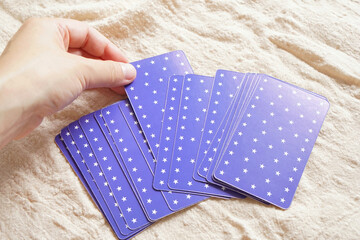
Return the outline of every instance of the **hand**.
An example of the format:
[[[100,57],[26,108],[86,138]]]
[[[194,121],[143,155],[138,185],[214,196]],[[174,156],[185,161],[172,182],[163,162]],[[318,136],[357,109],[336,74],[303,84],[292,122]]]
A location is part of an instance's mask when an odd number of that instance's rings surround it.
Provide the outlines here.
[[[108,87],[119,93],[124,95],[124,90],[121,86],[128,84],[136,77],[136,71],[119,49],[100,33],[83,22],[67,19],[54,19],[34,18],[26,21],[10,41],[0,57],[0,148],[13,139],[17,139],[26,135],[39,125],[43,118],[63,108],[77,98],[82,91],[89,88]]]

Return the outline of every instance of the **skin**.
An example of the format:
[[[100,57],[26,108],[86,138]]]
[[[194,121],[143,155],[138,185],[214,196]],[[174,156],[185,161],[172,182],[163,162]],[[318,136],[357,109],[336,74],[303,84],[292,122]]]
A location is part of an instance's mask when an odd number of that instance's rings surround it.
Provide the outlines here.
[[[125,94],[123,86],[129,84],[136,76],[136,71],[121,51],[105,37],[96,30],[85,23],[69,19],[59,19],[31,18],[24,23],[10,41],[0,57],[0,149],[14,139],[18,139],[27,135],[41,123],[44,117],[48,116],[62,109],[78,97],[84,90],[93,88],[108,87],[120,94]]]

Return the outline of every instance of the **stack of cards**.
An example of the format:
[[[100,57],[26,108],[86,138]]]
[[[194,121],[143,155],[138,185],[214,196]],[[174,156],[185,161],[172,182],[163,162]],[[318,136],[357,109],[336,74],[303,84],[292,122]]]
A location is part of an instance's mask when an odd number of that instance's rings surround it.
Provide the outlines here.
[[[182,51],[176,51],[132,63],[137,68],[137,76],[134,82],[126,87],[128,98],[90,114],[64,128],[56,138],[56,142],[95,202],[101,210],[119,239],[129,239],[161,218],[211,197],[228,198],[244,198],[248,196],[267,204],[272,204],[284,209],[289,207],[329,107],[326,98],[264,74],[246,73],[218,70],[215,77],[195,75]]]

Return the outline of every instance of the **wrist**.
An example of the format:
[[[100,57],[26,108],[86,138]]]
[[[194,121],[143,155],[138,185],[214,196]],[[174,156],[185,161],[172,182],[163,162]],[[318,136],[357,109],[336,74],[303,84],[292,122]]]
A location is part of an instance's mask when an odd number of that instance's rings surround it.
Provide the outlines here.
[[[9,76],[5,72],[0,70],[0,148],[2,147],[12,140],[20,138],[27,133],[30,126],[39,121],[38,115],[36,111],[36,104],[33,103],[28,89],[26,89],[26,84],[21,84],[25,82],[21,74]]]

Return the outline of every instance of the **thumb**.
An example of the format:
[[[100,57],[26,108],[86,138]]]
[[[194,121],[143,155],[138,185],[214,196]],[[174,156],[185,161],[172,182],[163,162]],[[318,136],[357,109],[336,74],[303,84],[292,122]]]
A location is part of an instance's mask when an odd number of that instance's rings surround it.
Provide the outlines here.
[[[83,63],[80,68],[80,78],[82,82],[83,80],[83,85],[86,89],[104,87],[112,88],[126,85],[130,83],[135,79],[136,75],[136,70],[134,66],[128,63],[124,63],[112,61],[108,60],[108,61],[92,59],[84,58],[82,60]]]

